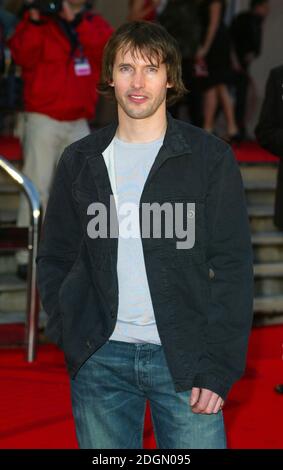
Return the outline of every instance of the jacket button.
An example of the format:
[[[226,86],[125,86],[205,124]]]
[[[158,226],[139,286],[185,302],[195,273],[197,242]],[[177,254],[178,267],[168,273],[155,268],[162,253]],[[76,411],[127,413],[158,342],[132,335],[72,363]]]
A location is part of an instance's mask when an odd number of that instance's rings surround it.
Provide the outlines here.
[[[209,277],[210,279],[214,279],[215,275],[215,273],[213,269],[211,268],[209,268]]]
[[[87,348],[90,349],[92,348],[92,344],[90,340],[87,340],[86,343]]]

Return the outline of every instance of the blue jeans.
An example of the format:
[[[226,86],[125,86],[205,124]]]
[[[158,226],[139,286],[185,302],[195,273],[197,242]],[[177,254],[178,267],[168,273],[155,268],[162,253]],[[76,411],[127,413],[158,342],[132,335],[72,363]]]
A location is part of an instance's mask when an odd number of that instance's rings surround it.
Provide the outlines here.
[[[165,449],[199,449],[212,448],[222,449],[226,447],[226,439],[222,411],[215,414],[206,415],[193,413],[189,404],[190,391],[180,392],[175,391],[162,346],[148,343],[131,343],[109,340],[100,348],[85,362],[71,382],[72,405],[76,428],[77,436],[80,448],[104,449],[142,449],[144,418],[147,399],[149,401],[155,437],[158,448]]]

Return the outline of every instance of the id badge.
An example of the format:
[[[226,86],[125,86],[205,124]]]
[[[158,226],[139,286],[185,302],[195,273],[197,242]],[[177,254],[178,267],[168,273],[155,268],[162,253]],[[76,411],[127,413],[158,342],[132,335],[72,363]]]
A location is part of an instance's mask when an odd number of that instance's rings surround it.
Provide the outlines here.
[[[74,61],[74,68],[76,76],[86,76],[91,74],[91,67],[89,62],[87,58],[83,57],[79,57],[81,58],[75,58]]]

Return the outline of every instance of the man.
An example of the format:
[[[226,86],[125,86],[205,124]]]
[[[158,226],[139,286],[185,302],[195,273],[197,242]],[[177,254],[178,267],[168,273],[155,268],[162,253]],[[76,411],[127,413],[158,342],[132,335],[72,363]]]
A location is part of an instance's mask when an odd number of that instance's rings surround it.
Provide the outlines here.
[[[47,210],[38,258],[38,284],[43,304],[49,316],[47,335],[63,348],[71,380],[72,402],[79,447],[104,448],[141,448],[143,422],[146,400],[150,402],[157,443],[160,448],[225,448],[225,435],[221,408],[233,382],[242,376],[252,316],[252,255],[248,220],[242,183],[238,166],[228,144],[187,123],[175,120],[166,111],[166,107],[185,92],[181,77],[181,56],[176,42],[162,26],[145,22],[131,22],[118,28],[105,47],[100,91],[116,98],[119,120],[66,148],[59,163]]]
[[[236,94],[235,109],[237,124],[239,128],[242,140],[247,137],[246,132],[246,124],[245,119],[248,89],[251,79],[249,74],[249,70],[252,62],[260,55],[262,46],[263,25],[264,21],[269,13],[269,0],[250,0],[250,10],[239,13],[233,21],[231,27],[232,53],[235,71],[235,90]]]
[[[96,87],[100,72],[103,47],[113,30],[102,17],[94,13],[85,0],[67,0],[62,2],[62,9],[53,14],[48,14],[48,8],[55,7],[60,3],[45,6],[44,14],[38,10],[37,3],[29,1],[29,8],[25,13],[9,43],[14,61],[21,66],[24,83],[25,120],[23,141],[24,161],[23,171],[35,184],[40,193],[43,209],[45,211],[55,167],[64,148],[69,144],[89,134],[88,120],[94,117],[97,98]],[[29,210],[26,198],[21,196],[17,226],[29,226]],[[27,270],[27,252],[22,251],[17,254],[19,276],[25,278]]]
[[[272,68],[267,81],[265,95],[258,123],[255,130],[256,137],[260,145],[264,148],[280,158],[277,177],[277,184],[275,198],[274,223],[279,230],[283,231],[283,103],[282,99],[283,83],[283,65]],[[283,384],[278,384],[275,388],[278,393],[283,393]]]

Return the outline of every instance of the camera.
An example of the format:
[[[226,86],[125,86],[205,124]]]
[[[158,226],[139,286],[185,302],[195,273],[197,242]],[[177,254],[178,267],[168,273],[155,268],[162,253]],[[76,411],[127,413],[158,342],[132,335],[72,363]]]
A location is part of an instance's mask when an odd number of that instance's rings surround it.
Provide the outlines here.
[[[50,15],[57,14],[62,10],[62,6],[63,0],[33,0],[35,1],[30,4],[29,3],[29,8],[34,8],[38,10],[43,14],[46,15]]]

